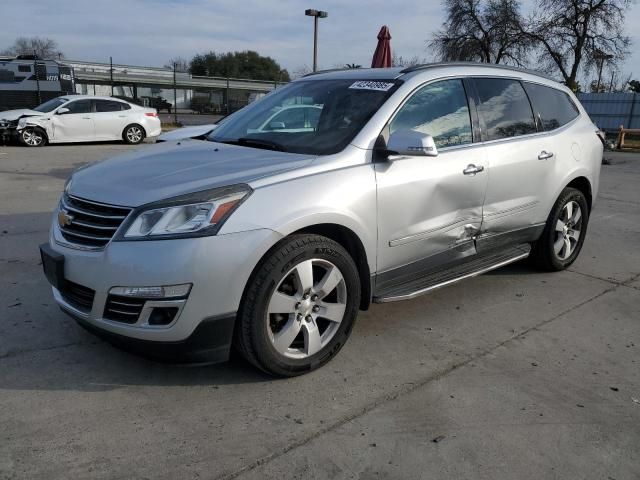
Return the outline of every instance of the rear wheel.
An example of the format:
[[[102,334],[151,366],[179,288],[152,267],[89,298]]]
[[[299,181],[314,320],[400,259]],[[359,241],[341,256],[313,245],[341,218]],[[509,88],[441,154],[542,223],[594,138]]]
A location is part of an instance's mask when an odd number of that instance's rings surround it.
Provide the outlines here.
[[[245,293],[238,317],[236,336],[236,345],[246,359],[265,372],[280,376],[295,376],[314,370],[330,360],[345,343],[352,329],[360,303],[360,283],[355,263],[343,247],[328,238],[316,235],[295,235],[282,241],[259,265]]]
[[[20,133],[20,139],[25,146],[32,147],[39,147],[44,146],[47,142],[46,135],[42,129],[35,127],[28,127],[23,129]]]
[[[131,144],[138,144],[142,142],[145,137],[145,133],[144,128],[137,124],[133,124],[126,127],[123,133],[123,139],[126,143]]]
[[[587,200],[582,192],[573,188],[565,188],[556,202],[549,216],[542,235],[534,245],[530,258],[534,265],[544,270],[555,271],[566,269],[575,261],[579,254],[583,244],[587,229],[589,214]]]

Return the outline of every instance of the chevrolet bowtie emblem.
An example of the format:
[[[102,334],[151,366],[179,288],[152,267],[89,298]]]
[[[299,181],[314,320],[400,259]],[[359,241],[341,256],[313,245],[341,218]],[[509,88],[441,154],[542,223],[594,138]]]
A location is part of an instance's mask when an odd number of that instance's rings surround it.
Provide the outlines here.
[[[58,223],[60,227],[70,226],[73,220],[75,218],[71,215],[65,210],[60,210],[58,213]]]

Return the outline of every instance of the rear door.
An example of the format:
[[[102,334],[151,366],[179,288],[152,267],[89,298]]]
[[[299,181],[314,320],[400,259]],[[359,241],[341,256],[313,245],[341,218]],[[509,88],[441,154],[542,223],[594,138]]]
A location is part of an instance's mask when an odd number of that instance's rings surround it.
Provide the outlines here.
[[[53,135],[54,142],[95,141],[95,135],[91,99],[82,99],[69,102],[63,106],[70,111],[63,113],[57,113],[51,117]]]
[[[447,79],[430,83],[416,90],[398,111],[386,127],[385,135],[400,130],[411,130],[427,133],[433,137],[438,151],[437,157],[408,156],[392,161],[375,162],[378,206],[378,259],[379,281],[386,281],[410,271],[435,269],[440,265],[452,262],[475,253],[473,238],[480,229],[482,218],[482,207],[489,173],[486,169],[476,174],[463,173],[472,164],[481,167],[484,163],[484,149],[480,143],[473,143],[472,127],[475,111],[470,108],[463,81],[459,79]]]
[[[96,140],[115,140],[122,139],[122,134],[124,129],[128,123],[128,111],[123,109],[125,106],[130,108],[128,104],[114,100],[95,99],[95,108],[94,119],[96,135]]]
[[[544,212],[543,202],[546,182],[553,173],[554,156],[548,156],[552,149],[547,139],[539,133],[530,102],[520,80],[508,78],[475,78],[473,82],[476,92],[479,118],[490,172],[484,205],[482,231],[477,240],[478,252],[533,240],[539,235],[540,224],[544,223],[548,212]]]

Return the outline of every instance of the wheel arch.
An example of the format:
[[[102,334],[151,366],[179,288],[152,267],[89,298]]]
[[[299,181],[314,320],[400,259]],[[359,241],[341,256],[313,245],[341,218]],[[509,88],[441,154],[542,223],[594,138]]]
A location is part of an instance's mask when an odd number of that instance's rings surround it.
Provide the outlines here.
[[[592,191],[592,187],[591,183],[587,177],[583,176],[577,176],[570,181],[564,188],[574,188],[580,191],[585,195],[590,212],[592,207],[593,202]]]
[[[360,310],[367,310],[371,303],[372,290],[370,278],[370,271],[366,251],[363,243],[356,233],[352,230],[342,225],[333,223],[323,223],[321,224],[309,225],[291,233],[294,234],[314,234],[326,237],[338,243],[349,252],[357,266],[360,279],[361,289],[361,299]]]

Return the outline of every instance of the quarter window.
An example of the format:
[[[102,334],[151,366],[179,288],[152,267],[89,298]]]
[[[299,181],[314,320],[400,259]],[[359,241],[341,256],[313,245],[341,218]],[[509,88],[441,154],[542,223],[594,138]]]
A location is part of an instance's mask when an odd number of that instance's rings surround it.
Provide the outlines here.
[[[514,80],[494,78],[474,79],[478,91],[480,103],[478,109],[481,118],[484,122],[487,140],[493,140],[529,134],[537,131],[530,103],[520,82]]]
[[[401,108],[390,124],[390,133],[399,130],[412,130],[431,135],[438,148],[467,144],[472,142],[472,131],[470,115],[466,94],[461,80],[456,79],[436,82],[423,87],[414,94]]]
[[[567,124],[579,115],[577,107],[566,93],[551,87],[530,83],[525,83],[525,88],[532,102],[540,123],[545,131],[553,130]]]

